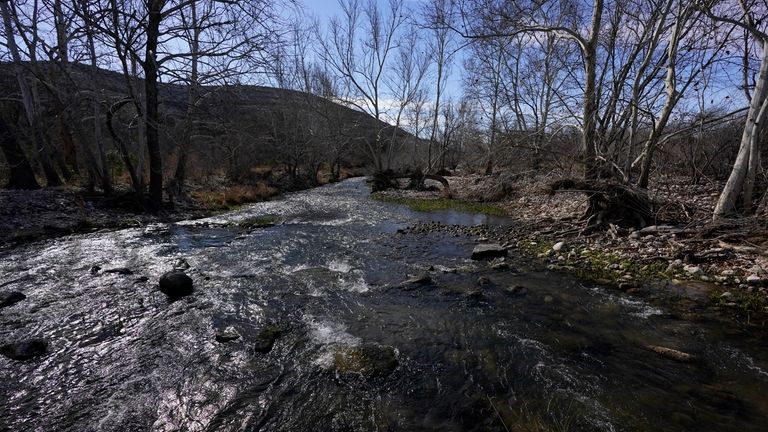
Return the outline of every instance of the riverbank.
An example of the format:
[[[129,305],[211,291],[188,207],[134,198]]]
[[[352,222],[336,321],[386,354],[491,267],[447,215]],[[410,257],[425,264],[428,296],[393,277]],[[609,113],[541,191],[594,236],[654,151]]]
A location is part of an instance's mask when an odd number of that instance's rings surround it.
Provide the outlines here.
[[[469,202],[501,209],[515,221],[512,226],[489,229],[481,236],[519,251],[523,255],[537,260],[551,269],[571,273],[583,280],[613,286],[631,294],[648,294],[649,287],[665,286],[679,298],[679,292],[695,291],[708,306],[745,321],[753,321],[756,314],[763,316],[768,312],[768,241],[764,222],[752,220],[734,220],[714,224],[710,217],[721,186],[715,182],[691,187],[687,178],[667,177],[656,182],[650,192],[658,217],[657,224],[640,229],[612,226],[605,230],[582,234],[585,224],[581,218],[587,207],[583,193],[565,192],[550,195],[547,186],[554,180],[550,177],[521,178],[502,174],[494,176],[472,176],[448,177],[451,191],[387,191],[378,196],[380,200],[411,202],[443,202],[449,196],[462,206]],[[429,204],[421,204],[415,207],[429,208]],[[703,302],[689,305],[694,309]]]
[[[0,245],[18,244],[70,234],[145,226],[152,223],[165,223],[206,217],[219,213],[232,210],[244,205],[272,199],[285,192],[307,189],[314,186],[308,184],[277,182],[259,182],[255,184],[228,184],[222,180],[208,185],[189,185],[184,197],[174,197],[173,205],[168,204],[156,213],[147,212],[128,191],[118,191],[109,196],[97,193],[91,193],[82,188],[74,187],[48,188],[36,190],[20,190],[0,189]],[[345,171],[345,178],[354,174]]]
[[[12,190],[0,189],[0,245],[22,243],[76,233],[97,231],[103,229],[116,229],[142,226],[150,223],[172,221],[202,217],[212,213],[201,205],[189,204],[179,208],[164,210],[155,214],[147,213],[132,207],[127,199],[111,198],[87,193],[83,190],[71,188],[47,188],[33,191]]]

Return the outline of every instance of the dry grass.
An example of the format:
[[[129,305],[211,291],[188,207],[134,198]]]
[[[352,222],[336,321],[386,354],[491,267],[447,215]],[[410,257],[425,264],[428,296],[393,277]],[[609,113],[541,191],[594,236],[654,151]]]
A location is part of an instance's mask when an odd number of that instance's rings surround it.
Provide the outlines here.
[[[259,183],[256,185],[239,185],[226,187],[220,190],[206,190],[196,191],[192,193],[193,198],[199,202],[203,207],[210,210],[227,209],[248,203],[262,201],[270,198],[278,194],[278,190],[263,183]]]

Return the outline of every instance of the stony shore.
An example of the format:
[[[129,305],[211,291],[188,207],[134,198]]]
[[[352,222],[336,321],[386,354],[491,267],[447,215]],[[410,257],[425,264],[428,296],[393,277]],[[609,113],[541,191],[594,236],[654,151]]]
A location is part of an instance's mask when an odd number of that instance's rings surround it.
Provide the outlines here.
[[[393,200],[398,197],[414,200],[444,200],[448,196],[463,203],[491,197],[495,200],[490,204],[502,209],[510,218],[510,224],[502,227],[480,227],[464,228],[431,224],[410,227],[408,231],[414,233],[433,231],[472,235],[480,241],[498,243],[553,270],[569,272],[584,280],[613,286],[630,294],[641,295],[666,287],[666,297],[696,297],[689,307],[698,308],[703,304],[724,314],[751,321],[768,314],[768,246],[765,228],[755,220],[736,220],[715,224],[711,222],[710,216],[720,186],[716,184],[693,186],[685,184],[686,179],[664,178],[650,192],[658,210],[658,224],[639,229],[615,226],[583,236],[585,201],[584,195],[572,192],[549,195],[546,190],[548,178],[518,179],[501,194],[503,176],[448,177],[451,191],[417,191],[401,190],[384,192],[385,200]]]

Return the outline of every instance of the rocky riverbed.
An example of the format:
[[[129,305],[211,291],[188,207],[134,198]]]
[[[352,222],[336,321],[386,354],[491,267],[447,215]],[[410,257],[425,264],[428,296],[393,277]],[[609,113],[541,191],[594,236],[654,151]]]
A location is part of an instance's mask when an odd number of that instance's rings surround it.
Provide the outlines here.
[[[689,286],[698,291],[705,287],[710,305],[739,320],[763,322],[768,311],[768,227],[759,220],[739,220],[711,223],[711,214],[719,189],[718,184],[686,185],[687,179],[672,177],[659,179],[649,192],[659,210],[659,224],[637,229],[617,226],[583,235],[584,222],[579,217],[585,210],[586,199],[583,194],[569,192],[550,195],[546,188],[552,177],[529,178],[518,176],[512,179],[502,173],[495,176],[472,176],[448,177],[451,187],[450,196],[462,200],[494,199],[486,204],[503,208],[512,222],[507,226],[495,229],[473,228],[473,234],[513,246],[526,255],[538,259],[550,268],[569,272],[586,280],[614,285],[632,293],[638,293],[647,285]],[[385,195],[425,201],[445,199],[446,192],[435,186],[434,191],[386,191]],[[414,231],[435,230],[451,233],[461,227],[414,226]]]
[[[331,431],[418,430],[474,431],[539,430],[672,430],[762,431],[768,419],[768,356],[766,331],[683,314],[609,286],[548,269],[537,257],[525,254],[509,230],[514,220],[446,210],[432,213],[414,212],[404,206],[372,201],[362,179],[293,194],[207,219],[66,236],[0,250],[0,291],[21,293],[0,310],[0,375],[11,378],[0,381],[0,429],[82,431],[191,430]]]

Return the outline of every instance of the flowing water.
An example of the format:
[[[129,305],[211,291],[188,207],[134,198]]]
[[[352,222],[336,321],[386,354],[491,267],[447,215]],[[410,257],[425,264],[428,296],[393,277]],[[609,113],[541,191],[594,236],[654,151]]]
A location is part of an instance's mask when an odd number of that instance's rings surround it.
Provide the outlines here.
[[[402,234],[397,230],[428,219],[452,224],[505,223],[455,212],[417,213],[396,205],[372,201],[363,180],[358,179],[294,194],[211,219],[65,237],[0,251],[0,289],[22,291],[28,299],[0,311],[0,343],[38,336],[49,340],[48,355],[21,363],[0,356],[0,429],[19,431],[220,431],[357,431],[384,430],[499,431],[632,430],[768,431],[768,351],[765,335],[675,319],[636,298],[510,259],[515,270],[500,271],[468,258],[477,239],[440,233]],[[398,364],[394,370],[358,373],[339,366],[339,356],[362,346],[392,347]],[[171,302],[156,289],[158,276],[178,265],[184,260],[195,283],[194,295]],[[649,344],[679,349],[698,356],[696,363],[679,363],[643,348]],[[267,324],[282,329],[270,353],[256,352],[253,342]],[[268,215],[279,218],[281,224],[249,230],[239,227],[237,221]],[[432,284],[401,286],[402,280],[431,268]],[[232,326],[243,336],[238,340],[220,344],[214,337],[218,330]],[[131,269],[131,275],[90,271],[92,267]],[[525,285],[527,294],[509,294],[507,286]],[[478,286],[480,275],[492,283]]]

